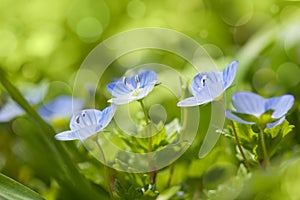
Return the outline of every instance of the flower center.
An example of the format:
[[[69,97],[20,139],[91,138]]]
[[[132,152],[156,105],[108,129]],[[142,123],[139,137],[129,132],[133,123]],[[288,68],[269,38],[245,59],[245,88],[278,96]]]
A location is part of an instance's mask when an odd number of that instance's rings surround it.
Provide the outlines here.
[[[138,88],[134,90],[133,91],[131,94],[133,96],[137,96],[141,93],[142,89],[143,88]]]

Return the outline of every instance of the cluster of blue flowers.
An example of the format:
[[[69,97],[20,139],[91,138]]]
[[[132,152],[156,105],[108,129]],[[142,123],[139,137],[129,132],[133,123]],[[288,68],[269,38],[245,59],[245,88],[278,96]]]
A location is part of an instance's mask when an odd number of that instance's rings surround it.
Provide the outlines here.
[[[133,101],[142,99],[146,96],[151,92],[158,81],[157,76],[155,72],[150,70],[146,70],[139,73],[128,78],[124,77],[123,78],[109,84],[107,87],[113,98],[108,101],[113,104],[102,111],[95,109],[82,110],[74,114],[70,122],[70,131],[66,131],[58,134],[54,137],[58,140],[83,140],[94,134],[103,130],[109,123],[113,117],[116,110],[116,105],[126,104]]]
[[[116,105],[126,104],[133,101],[140,100],[147,96],[154,88],[158,81],[156,73],[151,70],[145,70],[128,78],[124,77],[114,82],[110,83],[107,87],[113,98],[108,101],[113,104],[102,111],[94,109],[83,110],[74,114],[70,122],[70,130],[58,134],[54,137],[59,140],[70,140],[79,139],[83,140],[96,133],[103,130],[109,123],[113,117],[116,110]],[[285,119],[285,115],[292,106],[295,98],[291,95],[287,95],[266,99],[256,94],[249,92],[236,92],[232,98],[232,104],[236,110],[227,110],[225,114],[228,119],[245,124],[257,124],[267,128],[271,128],[282,123]],[[193,79],[190,88],[193,96],[178,102],[177,106],[182,107],[187,107],[201,105],[218,99],[232,83],[235,77],[238,65],[238,61],[234,61],[227,66],[223,71],[212,71],[202,72],[196,75]],[[263,117],[268,113],[270,117]]]
[[[74,113],[70,122],[70,130],[60,133],[54,137],[58,140],[83,140],[94,134],[103,130],[111,121],[115,113],[117,105],[125,104],[145,98],[154,88],[158,83],[158,79],[156,73],[151,70],[144,70],[128,78],[124,77],[107,85],[108,90],[113,97],[109,102],[113,104],[102,111],[95,109],[89,109],[81,110],[84,104],[81,99],[72,98],[71,96],[60,96],[36,109],[43,119],[49,122],[54,119],[63,117],[67,118],[72,115],[72,110],[80,110]],[[271,128],[280,124],[285,120],[285,116],[294,103],[294,97],[290,94],[266,99],[254,93],[242,91],[235,93],[232,97],[232,104],[235,110],[227,110],[225,115],[228,119],[244,124],[256,124],[263,128]],[[230,87],[235,78],[238,66],[238,61],[234,61],[227,66],[223,71],[212,71],[202,72],[196,75],[193,79],[190,86],[192,96],[178,102],[177,106],[182,107],[188,107],[202,105],[218,99],[223,94],[226,89]],[[8,121],[17,116],[24,114],[24,112],[14,101],[10,101],[0,109],[0,122]],[[25,94],[26,99],[33,105],[38,104],[45,96],[47,88],[43,86],[31,91],[32,94]]]

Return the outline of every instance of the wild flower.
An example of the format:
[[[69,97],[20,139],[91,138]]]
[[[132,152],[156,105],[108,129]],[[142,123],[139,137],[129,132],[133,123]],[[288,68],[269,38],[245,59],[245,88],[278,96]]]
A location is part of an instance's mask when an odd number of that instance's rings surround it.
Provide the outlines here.
[[[232,97],[232,103],[236,111],[231,110],[227,110],[225,114],[227,118],[240,123],[247,124],[256,124],[263,127],[271,128],[280,124],[285,120],[285,116],[290,108],[294,105],[294,99],[293,95],[286,94],[282,96],[269,98],[264,98],[261,96],[251,92],[236,92]]]
[[[84,140],[93,135],[101,131],[109,124],[113,117],[116,110],[116,107],[117,106],[113,105],[106,108],[102,111],[95,109],[88,109],[76,112],[73,116],[70,122],[70,129],[72,130],[62,132],[54,136],[58,140]]]
[[[110,99],[109,102],[111,102],[117,105],[125,104],[133,101],[142,99],[146,96],[151,92],[158,81],[157,76],[155,72],[151,70],[140,71],[139,73],[128,78],[124,77],[123,78],[109,84],[108,84],[107,88],[114,98]]]
[[[177,106],[182,107],[188,107],[195,106],[207,103],[212,101],[218,98],[232,83],[235,77],[238,65],[238,61],[235,61],[231,63],[222,71],[212,71],[202,72],[198,74],[194,77],[192,82],[191,85],[191,91],[193,95],[193,97],[189,97],[179,102],[178,102]]]

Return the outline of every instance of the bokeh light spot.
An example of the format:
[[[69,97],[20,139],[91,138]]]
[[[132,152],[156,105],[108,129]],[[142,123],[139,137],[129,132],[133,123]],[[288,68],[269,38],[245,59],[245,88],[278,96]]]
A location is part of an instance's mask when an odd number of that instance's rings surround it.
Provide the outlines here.
[[[253,86],[258,92],[266,94],[272,94],[277,90],[275,84],[274,84],[276,81],[276,74],[272,69],[268,68],[262,68],[255,72],[252,78],[252,82]]]
[[[103,31],[103,29],[102,25],[96,18],[92,17],[89,17],[81,19],[77,26],[76,32],[81,39],[86,42],[94,42],[99,39]]]
[[[297,85],[300,81],[299,77],[300,77],[300,67],[293,63],[288,62],[279,66],[279,67],[277,70],[277,75],[279,80],[285,85],[289,87],[291,87]]]
[[[45,30],[41,31],[38,31],[34,33],[32,33],[26,42],[26,48],[27,54],[31,56],[44,57],[49,56],[54,50],[57,44],[57,40],[58,32],[54,35],[53,32]]]
[[[233,26],[240,26],[246,24],[252,17],[254,8],[253,3],[251,0],[246,0],[242,1],[236,0],[223,0],[225,1],[221,1],[219,5],[219,9],[221,17],[225,23],[226,23]]]
[[[67,17],[69,26],[79,37],[83,42],[90,43],[94,42],[99,39],[102,33],[108,25],[110,17],[110,12],[106,4],[103,0],[87,0],[83,1],[77,0],[71,6]]]
[[[139,0],[133,0],[129,2],[127,6],[127,12],[129,16],[130,17],[134,19],[140,18],[144,16],[146,11],[146,7],[144,3],[145,2],[143,2]]]

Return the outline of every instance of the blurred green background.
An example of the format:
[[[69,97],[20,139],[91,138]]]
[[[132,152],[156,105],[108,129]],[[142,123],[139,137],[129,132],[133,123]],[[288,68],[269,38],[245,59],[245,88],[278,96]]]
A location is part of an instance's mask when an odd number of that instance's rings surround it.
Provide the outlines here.
[[[102,41],[120,32],[136,28],[151,27],[159,27],[172,29],[187,35],[201,44],[221,69],[232,60],[239,60],[239,67],[234,87],[228,93],[228,99],[234,91],[241,90],[253,91],[267,97],[290,93],[295,96],[296,102],[288,117],[291,124],[295,125],[293,132],[286,140],[277,162],[281,169],[276,169],[268,174],[257,173],[248,184],[248,189],[242,189],[241,199],[278,199],[299,199],[300,193],[295,187],[299,184],[299,172],[300,116],[299,98],[300,94],[300,1],[294,0],[287,1],[281,0],[154,0],[66,0],[62,1],[56,0],[0,0],[0,66],[6,71],[11,82],[19,88],[30,83],[37,84],[46,80],[50,83],[50,89],[44,101],[49,100],[60,94],[72,94],[72,89],[77,70],[90,51]],[[40,130],[26,118],[20,118],[8,123],[0,123],[0,172],[33,189],[48,199],[74,199],[72,193],[80,186],[69,183],[68,192],[60,190],[62,186],[54,175],[55,171],[51,165],[51,155],[35,137]],[[181,183],[187,184],[192,197],[196,199],[209,196],[204,191],[215,189],[235,174],[237,166],[233,145],[222,137],[213,152],[202,160],[197,160],[197,153],[209,122],[209,117],[205,117],[200,120],[199,134],[193,145],[178,162],[178,170],[174,176],[173,185]],[[186,61],[167,52],[159,51],[146,51],[140,56],[139,51],[125,59],[119,58],[109,67],[104,82],[120,76],[128,69],[137,65],[149,62],[161,63],[183,72],[190,66]],[[77,148],[75,143],[71,142],[63,144],[74,163],[88,162],[97,162],[89,157],[83,148]],[[94,192],[108,197],[103,188],[103,183],[97,184],[93,178],[87,178]],[[103,95],[104,85],[97,92],[97,107],[102,108],[106,106],[107,96]],[[220,166],[224,169],[230,169],[226,173],[222,173],[217,181],[208,175]],[[4,88],[0,85],[0,106],[4,105],[9,95]],[[53,125],[56,131],[67,130],[68,120]],[[209,105],[201,109],[201,116],[209,115],[210,109]],[[210,199],[221,199],[216,195],[211,194]],[[161,179],[168,170],[162,172]],[[101,164],[95,164],[103,170]],[[177,114],[168,113],[172,116]],[[162,190],[167,188],[161,186]]]

